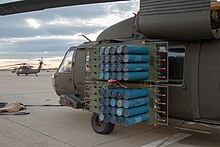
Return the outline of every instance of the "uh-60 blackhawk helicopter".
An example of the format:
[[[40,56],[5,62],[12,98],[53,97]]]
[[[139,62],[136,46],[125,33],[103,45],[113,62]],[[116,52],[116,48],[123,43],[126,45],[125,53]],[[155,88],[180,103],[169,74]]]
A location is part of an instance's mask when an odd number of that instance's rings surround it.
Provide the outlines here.
[[[133,17],[118,23],[108,28],[101,33],[94,42],[89,41],[78,46],[71,47],[67,52],[59,68],[53,76],[53,85],[57,94],[60,96],[60,103],[77,109],[81,108],[86,109],[92,112],[91,123],[95,132],[102,134],[107,134],[112,132],[115,124],[127,126],[135,124],[143,121],[149,124],[168,124],[168,117],[172,117],[194,121],[216,124],[220,122],[220,48],[219,32],[220,22],[220,5],[217,1],[203,0],[180,0],[176,1],[170,0],[140,0],[140,11]],[[0,5],[0,14],[5,15],[38,10],[55,7],[73,5],[103,2],[112,2],[118,0],[70,0],[62,1],[56,0],[42,1],[24,0]]]
[[[42,65],[45,65],[46,67],[46,64],[44,64],[43,59],[41,56],[41,60],[37,59],[39,60],[39,64],[38,68],[35,69],[34,66],[30,65],[27,63],[21,63],[8,65],[2,66],[0,68],[11,67],[13,67],[12,72],[13,73],[17,74],[17,76],[22,75],[22,74],[27,76],[31,74],[36,74],[34,75],[38,76],[37,73],[39,73],[42,67]],[[18,66],[20,67],[17,67]]]

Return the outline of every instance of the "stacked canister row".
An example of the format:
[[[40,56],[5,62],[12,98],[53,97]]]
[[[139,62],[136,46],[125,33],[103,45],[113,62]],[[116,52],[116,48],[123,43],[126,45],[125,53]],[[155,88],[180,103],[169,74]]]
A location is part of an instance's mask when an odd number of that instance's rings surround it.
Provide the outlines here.
[[[141,122],[146,121],[148,120],[148,116],[149,106],[148,107],[149,100],[148,96],[149,92],[147,89],[139,89],[119,88],[115,88],[107,89],[101,88],[99,91],[99,96],[100,96],[99,100],[100,104],[99,111],[101,112],[100,117],[99,119],[103,121],[103,120],[109,122],[126,126],[128,126]]]
[[[148,79],[149,75],[149,66],[148,61],[149,63],[148,48],[145,46],[125,45],[120,45],[118,46],[100,47],[99,50],[99,71],[98,78],[101,80],[116,80],[121,81],[121,80],[125,81],[144,80]]]

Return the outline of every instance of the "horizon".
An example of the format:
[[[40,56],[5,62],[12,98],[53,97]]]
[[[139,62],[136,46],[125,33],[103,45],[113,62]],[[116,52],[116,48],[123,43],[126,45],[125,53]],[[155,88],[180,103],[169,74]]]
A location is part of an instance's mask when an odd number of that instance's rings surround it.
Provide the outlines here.
[[[10,67],[1,67],[4,66],[10,65],[14,64],[17,64],[26,63],[32,66],[34,66],[34,68],[37,68],[39,64],[39,60],[37,60],[41,58],[33,58],[31,59],[0,59],[0,69],[8,69],[6,68],[10,69]],[[58,68],[63,58],[64,57],[54,57],[50,58],[43,58],[43,60],[46,65],[46,67],[44,66],[42,67],[43,69],[48,68]],[[11,67],[19,67],[20,65],[14,66]]]
[[[43,57],[45,64],[51,64],[52,67],[58,67],[67,50],[72,46],[75,46],[81,44],[86,41],[80,34],[84,34],[86,36],[90,39],[94,41],[101,32],[110,26],[135,15],[132,14],[137,12],[139,9],[139,0],[130,0],[132,1],[110,3],[94,4],[56,8],[45,10],[5,16],[0,16],[0,66],[4,66],[9,64],[26,63],[32,63],[37,64],[39,58]],[[13,0],[4,0],[0,3],[10,2]]]

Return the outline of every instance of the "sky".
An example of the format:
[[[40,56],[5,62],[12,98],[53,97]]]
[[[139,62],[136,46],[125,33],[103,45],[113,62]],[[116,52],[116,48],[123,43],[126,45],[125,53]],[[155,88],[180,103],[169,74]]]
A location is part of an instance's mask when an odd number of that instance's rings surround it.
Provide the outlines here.
[[[43,57],[46,64],[50,64],[51,67],[58,67],[65,53],[69,47],[77,45],[87,41],[79,34],[83,34],[92,40],[95,40],[98,35],[105,29],[110,26],[123,20],[133,16],[138,11],[139,7],[139,0],[132,0],[128,2],[122,2],[98,4],[82,5],[65,7],[25,13],[6,16],[0,16],[0,66],[10,64],[27,62],[30,63],[38,63],[37,59]],[[0,4],[1,3],[14,1],[12,0],[1,0]]]

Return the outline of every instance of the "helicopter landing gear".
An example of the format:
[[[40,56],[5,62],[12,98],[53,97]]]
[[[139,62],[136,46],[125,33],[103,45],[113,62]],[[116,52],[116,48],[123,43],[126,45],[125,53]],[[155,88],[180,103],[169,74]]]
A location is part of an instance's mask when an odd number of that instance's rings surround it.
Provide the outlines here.
[[[16,75],[19,76],[19,74]]]
[[[39,76],[37,74],[34,75]]]
[[[113,131],[114,127],[114,126],[115,125],[110,122],[100,121],[99,119],[99,115],[95,113],[92,113],[91,120],[91,124],[94,131],[99,134],[104,134],[102,135],[107,134],[109,134]]]
[[[27,76],[28,76],[28,74],[24,74]]]

